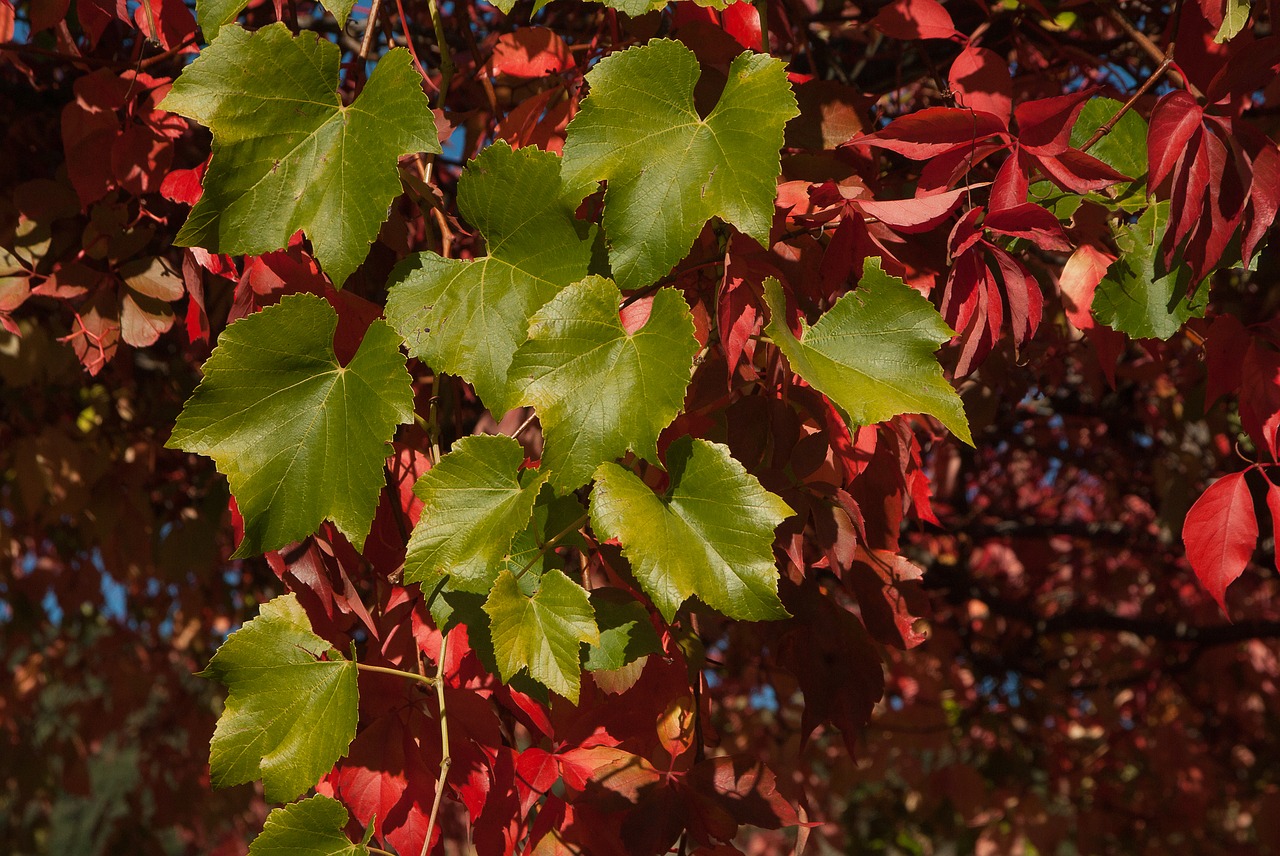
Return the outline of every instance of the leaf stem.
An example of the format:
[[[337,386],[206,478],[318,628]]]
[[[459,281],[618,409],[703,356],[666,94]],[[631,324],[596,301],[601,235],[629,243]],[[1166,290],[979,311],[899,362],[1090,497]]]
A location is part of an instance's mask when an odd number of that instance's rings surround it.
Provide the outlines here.
[[[1123,116],[1132,109],[1136,102],[1148,92],[1165,72],[1171,67],[1173,60],[1166,57],[1142,85],[1121,107],[1107,122],[1103,125],[1080,147],[1080,151],[1086,152],[1094,145],[1113,130]]]
[[[514,577],[518,580],[563,539],[586,523],[589,517],[589,512],[584,511],[582,515],[560,532],[543,544],[537,555],[530,559],[526,564]]]
[[[426,856],[429,851],[447,777],[452,762],[450,752],[444,688],[444,670],[447,657],[447,633],[442,633],[435,683],[439,709],[442,756],[439,775],[425,838],[420,856]]]
[[[378,855],[379,856],[396,856],[393,853],[371,845],[364,845],[369,853]]]
[[[441,57],[441,81],[437,97],[437,107],[443,109],[445,104],[450,82],[455,70],[445,34],[442,18],[437,0],[427,0],[437,42]]]
[[[372,0],[372,4],[366,22],[366,26],[359,51],[358,57],[362,62],[366,60],[372,47],[374,36],[376,30],[378,17],[380,13],[382,0]]]
[[[436,679],[425,676],[415,673],[392,668],[376,666],[356,662],[357,668],[361,671],[371,672],[390,675],[422,683],[428,686],[434,686],[436,683]]]

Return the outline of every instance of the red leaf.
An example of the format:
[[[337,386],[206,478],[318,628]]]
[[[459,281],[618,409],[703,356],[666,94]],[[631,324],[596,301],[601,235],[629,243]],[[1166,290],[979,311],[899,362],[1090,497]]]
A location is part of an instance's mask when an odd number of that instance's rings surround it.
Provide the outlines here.
[[[929,231],[947,219],[957,207],[969,188],[960,188],[946,192],[920,196],[911,199],[878,201],[872,200],[855,200],[851,204],[873,217],[903,233],[912,234]],[[855,268],[861,270],[860,260]]]
[[[1065,264],[1059,278],[1059,286],[1068,320],[1078,330],[1087,330],[1095,326],[1091,314],[1091,307],[1096,289],[1114,259],[1091,245],[1082,243],[1075,251]]]
[[[1201,126],[1202,111],[1194,97],[1184,90],[1175,90],[1162,97],[1153,110],[1148,133],[1148,187],[1153,191],[1161,184],[1184,153],[1193,135]]]
[[[1252,183],[1250,188],[1248,224],[1242,244],[1242,256],[1246,263],[1251,259],[1266,233],[1274,222],[1280,209],[1280,150],[1268,140],[1254,158]]]
[[[1085,193],[1125,181],[1129,178],[1094,157],[1075,149],[1068,148],[1055,155],[1033,155],[1032,158],[1052,181],[1059,186],[1077,193]]]
[[[1087,89],[1064,95],[1021,103],[1013,109],[1018,131],[1018,141],[1023,148],[1043,154],[1057,154],[1069,148],[1069,138],[1076,118],[1095,90]]]
[[[989,49],[968,45],[955,59],[949,73],[949,85],[957,97],[957,105],[1001,117],[1007,124],[1011,115],[1013,88],[1009,67],[1003,57]]]
[[[1224,476],[1209,487],[1188,512],[1183,529],[1183,537],[1188,559],[1201,584],[1226,613],[1225,592],[1228,586],[1240,576],[1252,555],[1258,538],[1258,526],[1251,493],[1245,480],[1245,472]]]
[[[1269,511],[1271,515],[1276,567],[1280,569],[1280,538],[1274,537],[1275,533],[1280,533],[1280,488],[1267,478],[1267,494],[1266,498]]]
[[[1211,407],[1223,395],[1235,393],[1242,384],[1242,369],[1251,340],[1250,334],[1234,314],[1223,314],[1214,319],[1205,338],[1207,370],[1207,381],[1205,397],[1205,408]]]
[[[937,0],[895,0],[886,6],[870,21],[870,25],[891,38],[903,40],[928,39],[950,39],[962,36],[956,30],[951,16]]]
[[[1027,174],[1021,169],[1016,146],[1001,166],[992,185],[987,207],[993,212],[1004,211],[1027,202],[1028,190]]]
[[[1043,249],[1051,251],[1066,252],[1071,251],[1071,244],[1057,218],[1043,207],[1028,202],[998,211],[989,212],[982,225],[987,229],[1006,235],[1027,239]]]
[[[512,77],[531,79],[562,72],[575,66],[572,55],[564,41],[550,29],[534,26],[520,28],[511,33],[506,33],[500,36],[493,50],[491,67],[494,74],[502,74]]]
[[[1000,248],[992,246],[990,251],[1001,271],[1010,312],[1010,321],[1015,343],[1019,347],[1035,334],[1043,314],[1043,294],[1035,277],[1014,257]]]
[[[206,159],[203,163],[193,169],[176,169],[169,172],[165,177],[160,187],[160,193],[166,198],[174,202],[194,206],[199,200],[202,194],[202,180],[210,160]]]
[[[798,825],[800,821],[792,804],[778,792],[775,774],[759,759],[741,755],[728,757],[724,756],[709,759],[692,768],[684,781],[692,790],[730,816],[737,824],[769,829]],[[878,655],[875,669],[879,670]]]
[[[853,139],[848,145],[862,145],[879,147],[894,151],[916,160],[928,159],[961,147],[971,147],[975,142],[1005,132],[1005,123],[997,116],[988,113],[962,109],[936,107],[922,110],[896,119],[881,131]]]
[[[762,49],[762,37],[759,12],[751,2],[737,2],[728,6],[721,12],[722,28],[744,48],[755,51]]]

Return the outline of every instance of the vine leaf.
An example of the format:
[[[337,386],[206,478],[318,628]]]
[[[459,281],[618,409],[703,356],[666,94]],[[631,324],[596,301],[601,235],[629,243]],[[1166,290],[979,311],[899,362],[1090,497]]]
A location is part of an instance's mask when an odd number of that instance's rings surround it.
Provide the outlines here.
[[[514,537],[525,529],[532,517],[534,505],[545,477],[541,473],[522,482],[516,473],[525,456],[519,442],[506,436],[476,436],[462,438],[437,466],[425,473],[413,489],[423,503],[421,516],[410,537],[404,571],[404,582],[420,582],[429,590],[444,576],[450,576],[450,589],[486,595],[503,566]]]
[[[308,31],[293,37],[283,23],[274,23],[251,34],[236,25],[223,26],[218,36],[182,74],[160,107],[207,125],[213,133],[213,152],[202,195],[175,240],[178,245],[203,247],[216,253],[256,254],[285,247],[296,230],[304,229],[324,270],[339,288],[364,259],[401,186],[396,161],[404,154],[440,151],[432,114],[408,52],[400,47],[385,53],[356,101],[344,108],[336,90],[341,53],[338,46]]]
[[[397,335],[382,320],[371,323],[356,354],[345,367],[339,363],[332,342],[339,318],[323,298],[299,293],[228,326],[204,367],[205,377],[185,405],[166,447],[210,456],[228,478],[246,527],[236,558],[276,549],[313,533],[327,517],[360,550],[371,525],[384,478],[383,463],[396,426],[412,419],[412,389]]]
[[[590,671],[612,671],[624,668],[642,657],[661,652],[661,645],[645,607],[621,589],[613,588],[601,588],[590,592],[590,600],[595,613],[600,632],[599,642],[589,645],[583,666]]]
[[[581,679],[580,648],[582,643],[599,643],[600,635],[587,592],[559,570],[551,569],[539,577],[537,593],[526,595],[515,575],[506,570],[499,576],[483,607],[490,618],[490,629],[500,675],[505,682],[527,667],[530,676],[575,704],[578,700]]]
[[[248,4],[248,0],[197,0],[196,7],[197,19],[206,41],[212,42],[222,26],[234,22]],[[335,16],[340,27],[345,25],[356,0],[326,0],[321,5]]]
[[[409,344],[411,352],[438,370],[456,374],[470,382],[488,407],[499,415],[514,406],[515,391],[509,389],[508,374],[513,354],[527,336],[530,317],[563,288],[587,276],[596,229],[574,218],[581,195],[567,194],[560,176],[560,158],[530,147],[514,151],[501,140],[488,147],[468,165],[459,182],[458,205],[463,214],[487,239],[489,256],[474,260],[449,260],[428,252],[411,257],[397,268],[387,304],[387,317]]]
[[[1188,318],[1204,316],[1209,290],[1207,279],[1196,288],[1194,296],[1189,294],[1194,281],[1191,269],[1180,261],[1172,271],[1166,270],[1161,255],[1160,247],[1169,224],[1170,202],[1163,201],[1150,205],[1134,225],[1122,228],[1116,235],[1116,243],[1122,254],[1110,266],[1095,291],[1092,310],[1098,321],[1136,338],[1157,338],[1166,340],[1179,331]]]
[[[210,766],[212,783],[222,788],[262,778],[267,801],[288,802],[317,783],[347,751],[356,731],[358,700],[356,664],[341,657],[327,642],[314,634],[302,606],[288,593],[263,604],[259,616],[229,636],[200,675],[218,680],[229,688],[229,695],[211,741]]]
[[[617,538],[642,587],[669,623],[685,599],[693,595],[728,617],[747,620],[779,619],[789,617],[778,596],[778,575],[772,550],[774,528],[794,512],[784,501],[768,491],[731,456],[727,446],[685,436],[672,443],[666,454],[670,483],[665,495],[657,495],[632,472],[609,462],[596,470],[590,510],[593,529],[604,539]]]
[[[701,71],[694,53],[676,41],[656,40],[603,58],[586,76],[591,90],[568,129],[563,153],[565,182],[588,189],[596,181],[607,180],[603,226],[609,242],[612,273],[622,289],[634,289],[655,282],[684,257],[707,221],[718,215],[766,247],[772,220],[784,125],[799,112],[782,63],[772,57],[745,52],[732,61],[721,99],[704,120],[697,111],[693,94]]]
[[[785,299],[780,284],[773,277],[765,281],[765,299],[772,317],[765,331],[788,358],[792,370],[829,398],[855,424],[864,425],[884,421],[905,412],[935,415],[951,432],[972,446],[972,439],[960,397],[945,378],[933,352],[954,334],[930,302],[900,279],[885,274],[878,258],[867,258],[859,287],[839,299],[812,328],[801,318],[799,338],[786,326]]]
[[[622,325],[618,309],[622,294],[611,281],[592,276],[563,291],[531,319],[528,340],[517,350],[511,370],[512,381],[523,389],[521,401],[535,406],[547,436],[542,464],[550,471],[550,484],[562,493],[587,483],[598,465],[631,451],[652,462],[658,462],[656,439],[681,409],[693,369],[693,358],[699,348],[690,311],[679,293],[666,287],[655,294],[648,321],[631,334]]]
[[[316,795],[299,802],[272,810],[268,816],[263,830],[250,845],[249,856],[367,856],[369,851],[365,843],[352,843],[343,831],[349,820],[348,812],[339,801],[323,795]]]

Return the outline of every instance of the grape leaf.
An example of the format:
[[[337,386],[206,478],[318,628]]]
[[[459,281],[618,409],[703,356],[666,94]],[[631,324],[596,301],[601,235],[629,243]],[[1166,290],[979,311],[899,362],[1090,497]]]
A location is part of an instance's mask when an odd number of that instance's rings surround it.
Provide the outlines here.
[[[620,669],[647,655],[658,653],[662,647],[644,606],[619,588],[602,588],[591,591],[590,596],[600,633],[599,641],[589,645],[584,661],[584,667],[591,671],[610,671]]]
[[[671,486],[659,497],[632,472],[609,462],[597,468],[590,509],[592,526],[602,539],[617,538],[641,585],[667,621],[672,621],[679,606],[693,594],[728,617],[749,620],[775,619],[789,617],[777,594],[778,579],[772,549],[774,527],[794,512],[780,498],[764,489],[730,454],[727,446],[685,436],[672,443],[666,455]]]
[[[1170,202],[1164,201],[1151,204],[1134,225],[1124,227],[1114,236],[1121,255],[1110,266],[1095,292],[1091,310],[1098,321],[1133,337],[1168,339],[1176,333],[1189,318],[1203,316],[1209,293],[1208,280],[1203,281],[1192,296],[1187,296],[1194,280],[1191,269],[1180,262],[1173,271],[1167,271],[1161,257],[1160,246],[1169,223]]]
[[[339,801],[323,795],[317,795],[296,803],[272,810],[268,816],[263,830],[250,845],[249,856],[367,856],[369,851],[365,843],[352,843],[343,831],[348,822],[348,812]]]
[[[529,597],[521,591],[520,583],[509,570],[499,576],[483,607],[490,618],[490,629],[500,675],[505,682],[526,667],[530,676],[576,704],[579,696],[581,672],[580,659],[580,643],[597,643],[600,636],[587,592],[560,571],[551,569],[540,577],[536,593]]]
[[[802,320],[800,338],[794,336],[785,321],[785,299],[778,281],[771,278],[765,281],[765,298],[772,316],[765,330],[787,357],[793,371],[833,401],[853,424],[862,425],[884,421],[902,413],[923,413],[935,416],[957,436],[972,446],[972,439],[960,397],[945,379],[933,352],[954,334],[927,299],[898,279],[883,273],[879,258],[867,258],[858,289],[841,297],[812,328]]]
[[[690,311],[679,293],[665,287],[656,294],[645,326],[629,335],[619,317],[620,292],[611,281],[592,276],[560,293],[534,316],[529,325],[529,339],[517,350],[510,373],[513,384],[523,388],[521,402],[534,405],[547,435],[542,464],[550,471],[550,483],[562,493],[588,482],[597,465],[623,455],[629,449],[652,462],[658,461],[656,438],[680,411],[693,369],[693,358],[699,348]]]
[[[319,297],[299,293],[234,323],[221,334],[217,348],[204,365],[205,377],[185,405],[166,447],[211,456],[228,479],[245,523],[244,538],[234,556],[239,557],[276,549],[313,533],[327,517],[360,549],[370,528],[384,478],[383,465],[396,425],[412,420],[412,389],[397,336],[384,321],[371,323],[355,356],[345,367],[339,364],[332,342],[339,318],[331,306]]]
[[[422,514],[410,537],[404,570],[404,581],[423,583],[428,590],[448,574],[451,589],[483,594],[488,592],[503,565],[515,535],[525,529],[531,518],[535,501],[545,477],[540,474],[522,485],[516,474],[525,454],[517,440],[500,436],[473,436],[461,439],[437,466],[425,473],[413,489],[423,502]]]
[[[358,699],[356,664],[341,657],[327,642],[314,634],[302,607],[291,593],[262,604],[260,615],[229,636],[200,675],[218,680],[229,688],[229,695],[211,741],[210,774],[215,787],[226,787],[251,781],[261,776],[267,801],[287,802],[311,787],[344,755],[356,732]],[[327,653],[329,661],[317,659]]]
[[[489,256],[474,260],[449,260],[427,252],[410,257],[397,268],[387,304],[387,317],[408,341],[411,351],[437,370],[457,374],[471,383],[488,407],[499,415],[514,405],[515,391],[509,388],[508,374],[513,354],[527,336],[529,318],[564,287],[583,278],[588,272],[595,229],[573,217],[580,197],[565,193],[558,156],[529,147],[514,151],[500,140],[487,148],[468,165],[459,182],[458,204],[465,217],[487,238]]]
[[[221,26],[234,22],[248,4],[249,0],[197,0],[196,7],[197,19],[206,41],[211,42],[217,36]],[[325,9],[334,15],[339,26],[344,26],[356,0],[326,0],[322,4]]]
[[[309,31],[293,37],[283,23],[274,23],[251,34],[236,25],[223,26],[218,36],[180,76],[160,107],[207,125],[213,133],[213,157],[204,179],[204,191],[175,240],[178,245],[203,247],[215,253],[256,254],[285,247],[295,231],[304,229],[325,272],[339,288],[364,259],[400,188],[397,161],[402,154],[440,151],[434,121],[408,51],[398,48],[385,53],[356,101],[344,108],[336,90],[341,54],[339,47]]]
[[[1244,29],[1248,22],[1251,11],[1251,0],[1226,0],[1222,23],[1213,40],[1217,44],[1222,44],[1234,38]]]
[[[772,221],[784,125],[799,112],[781,61],[745,51],[732,62],[720,101],[705,119],[698,115],[693,95],[700,71],[694,53],[676,41],[656,40],[603,58],[587,75],[591,90],[568,129],[563,154],[565,183],[588,188],[596,181],[607,180],[603,226],[609,242],[613,276],[624,290],[642,287],[665,275],[688,251],[706,222],[715,215],[724,218],[765,247]]]

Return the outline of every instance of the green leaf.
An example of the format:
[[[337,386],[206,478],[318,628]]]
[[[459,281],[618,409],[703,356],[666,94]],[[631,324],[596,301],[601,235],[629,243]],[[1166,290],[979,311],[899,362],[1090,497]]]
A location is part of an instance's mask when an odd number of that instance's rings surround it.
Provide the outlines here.
[[[387,317],[408,342],[412,352],[437,370],[457,374],[472,384],[486,405],[498,415],[514,406],[516,391],[509,388],[508,374],[513,354],[527,336],[530,317],[564,287],[583,278],[588,272],[595,229],[573,217],[581,195],[567,194],[560,178],[560,160],[556,155],[529,147],[514,152],[501,140],[488,147],[469,164],[459,181],[458,204],[464,216],[487,238],[489,256],[471,261],[448,260],[427,252],[409,258],[396,269],[387,305]]]
[[[1194,297],[1187,297],[1193,284],[1190,267],[1181,263],[1172,271],[1165,270],[1160,247],[1169,224],[1170,202],[1164,201],[1152,204],[1134,225],[1124,227],[1114,236],[1121,255],[1109,268],[1096,290],[1092,307],[1093,314],[1098,321],[1135,338],[1151,338],[1168,339],[1176,333],[1189,318],[1203,316],[1207,304],[1209,289],[1207,279],[1196,288]]]
[[[600,631],[600,637],[597,643],[589,645],[583,666],[590,671],[610,671],[620,669],[645,656],[661,652],[661,645],[644,606],[621,589],[603,588],[590,592],[590,599]]]
[[[327,642],[313,633],[305,612],[294,596],[288,593],[263,604],[259,616],[228,637],[201,675],[214,678],[228,687],[229,695],[212,739],[210,758],[211,779],[215,787],[227,787],[262,778],[267,801],[287,802],[313,786],[346,752],[356,730],[358,701],[356,664],[341,657]],[[329,661],[318,659],[327,653]]]
[[[645,286],[663,276],[686,255],[705,223],[717,215],[765,246],[773,217],[784,125],[799,112],[781,61],[745,51],[733,61],[720,101],[705,119],[699,116],[693,96],[700,71],[696,55],[676,41],[656,40],[603,58],[586,76],[591,90],[568,129],[563,168],[566,183],[588,189],[597,181],[608,180],[603,219],[614,277],[624,290]]]
[[[338,287],[363,261],[401,187],[396,162],[402,154],[440,151],[433,118],[408,52],[400,47],[383,55],[356,102],[345,108],[335,90],[341,55],[338,46],[310,31],[293,38],[283,23],[275,23],[250,34],[236,25],[223,26],[219,35],[180,76],[160,107],[207,125],[213,133],[213,154],[202,195],[174,242],[229,254],[255,254],[282,248],[298,229],[304,229],[325,272]]]
[[[248,4],[248,0],[197,0],[196,6],[198,23],[206,41],[211,42],[218,35],[220,27],[235,21]],[[322,4],[325,9],[334,15],[339,26],[344,26],[354,5],[354,0],[326,0]]]
[[[599,634],[587,592],[559,570],[550,570],[540,577],[537,593],[527,597],[513,573],[503,571],[484,605],[484,611],[490,616],[490,629],[500,675],[505,682],[526,667],[531,677],[574,703],[578,701],[581,674],[580,643],[598,643]]]
[[[550,483],[562,493],[587,483],[598,464],[623,456],[628,449],[652,462],[658,462],[656,439],[680,411],[693,369],[693,358],[699,349],[690,312],[681,294],[666,287],[655,294],[649,318],[643,327],[629,335],[619,319],[620,292],[612,282],[598,277],[591,277],[563,291],[534,316],[529,327],[529,339],[517,350],[510,374],[513,384],[524,389],[520,402],[534,405],[547,435],[542,464],[550,471]]]
[[[1248,22],[1251,9],[1251,0],[1226,0],[1226,4],[1222,23],[1218,32],[1213,39],[1216,44],[1222,44],[1232,39],[1244,29]]]
[[[692,595],[731,618],[761,620],[789,617],[777,595],[778,577],[772,550],[774,527],[793,513],[786,503],[768,491],[731,456],[726,446],[685,436],[672,443],[666,455],[671,484],[664,495],[658,496],[633,473],[615,464],[603,464],[596,470],[590,510],[592,525],[602,541],[617,537],[638,581],[668,622],[685,600]]]
[[[267,817],[263,831],[250,845],[249,856],[367,856],[369,850],[365,845],[351,842],[343,831],[349,820],[348,812],[339,801],[323,795],[317,795],[296,803],[275,809]]]
[[[221,334],[217,347],[204,366],[205,377],[186,404],[166,446],[210,456],[227,477],[245,523],[244,539],[234,556],[244,556],[278,548],[313,533],[327,517],[360,549],[370,528],[384,479],[383,464],[396,426],[412,419],[413,394],[398,336],[382,320],[371,323],[354,358],[345,367],[339,364],[332,344],[338,315],[323,298],[300,293],[234,323]]]
[[[558,497],[549,486],[544,486],[534,507],[533,517],[528,526],[513,539],[507,559],[506,568],[519,575],[530,562],[535,562],[530,571],[539,575],[551,567],[564,567],[561,559],[554,551],[544,549],[549,540],[569,530],[557,543],[562,546],[575,546],[586,550],[586,542],[576,530],[584,518],[585,510],[574,494]],[[541,472],[526,471],[521,474],[521,483],[526,485],[525,479],[541,478]]]
[[[868,258],[858,289],[841,297],[812,328],[802,319],[799,339],[793,335],[785,320],[785,299],[779,283],[771,278],[765,281],[765,299],[772,315],[765,331],[788,358],[793,371],[826,396],[856,425],[882,422],[905,412],[935,415],[953,434],[973,445],[960,396],[946,380],[933,352],[954,335],[930,302],[898,278],[884,274],[878,258]]]
[[[506,436],[470,436],[462,440],[415,484],[415,493],[424,501],[421,517],[410,538],[404,571],[404,582],[419,582],[429,592],[443,576],[450,576],[450,589],[486,594],[503,566],[515,535],[527,527],[545,475],[538,474],[522,485],[516,473],[525,456],[519,442]]]
[[[1147,173],[1147,122],[1135,112],[1131,110],[1124,113],[1111,131],[1089,149],[1089,154],[1127,176],[1139,180]],[[1081,111],[1071,132],[1070,145],[1074,148],[1079,148],[1122,109],[1123,104],[1115,99],[1101,97],[1090,98]]]

